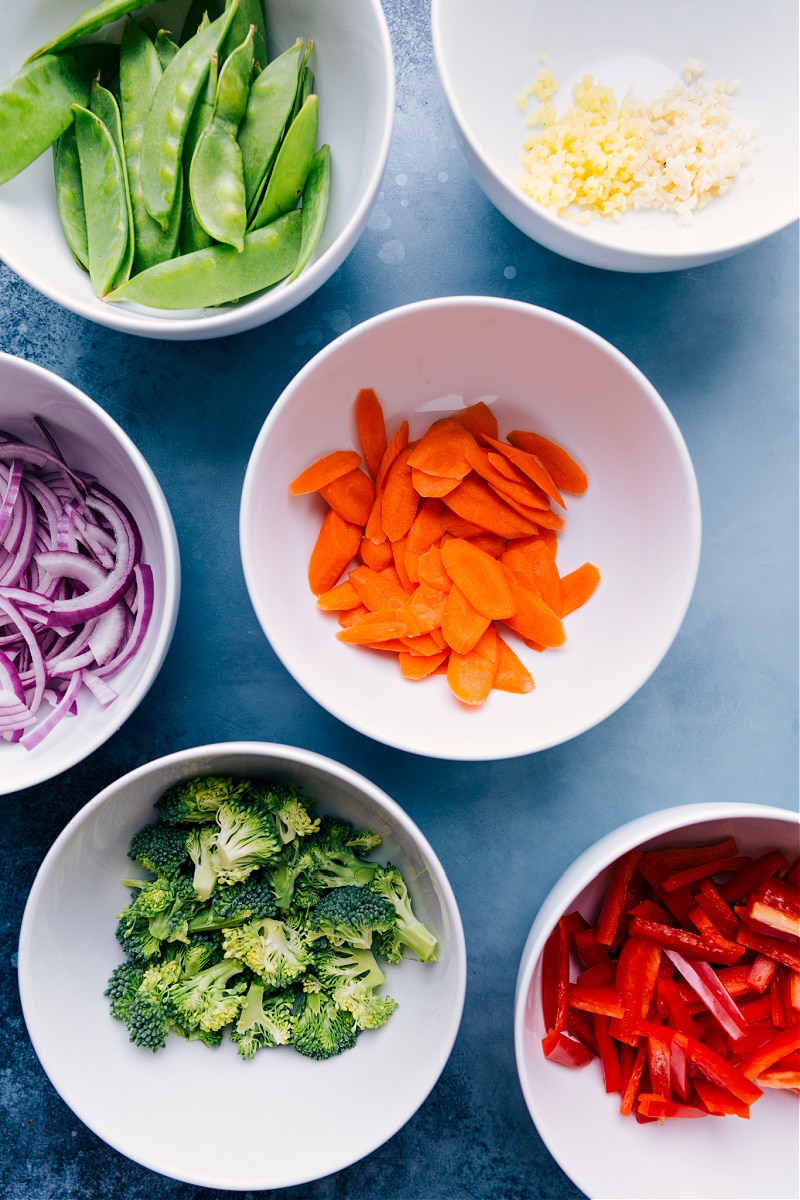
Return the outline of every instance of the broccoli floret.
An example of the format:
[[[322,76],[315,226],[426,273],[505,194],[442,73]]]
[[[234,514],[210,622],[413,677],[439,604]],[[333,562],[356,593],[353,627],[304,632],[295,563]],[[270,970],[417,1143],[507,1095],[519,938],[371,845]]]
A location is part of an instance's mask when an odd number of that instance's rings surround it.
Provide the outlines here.
[[[215,841],[215,856],[219,868],[218,883],[233,884],[246,879],[256,868],[276,862],[280,856],[281,848],[272,824],[267,814],[255,807],[249,808],[236,801],[226,801],[218,808],[216,816],[218,828]]]
[[[317,903],[310,916],[310,925],[313,935],[320,935],[334,945],[348,944],[352,946],[370,949],[374,932],[385,932],[393,926],[396,920],[393,905],[368,888],[346,885],[326,892]]]
[[[203,825],[192,829],[186,839],[187,852],[194,866],[193,879],[194,890],[200,900],[208,900],[214,890],[219,874],[219,868],[216,852],[216,840],[217,830],[216,826]]]
[[[319,832],[322,839],[335,842],[351,849],[358,854],[364,854],[380,845],[382,840],[380,834],[365,828],[359,828],[342,818],[325,814],[321,819]]]
[[[237,1019],[244,1001],[243,994],[248,985],[244,978],[232,983],[232,979],[243,972],[244,963],[232,958],[226,958],[203,969],[190,976],[182,976],[168,991],[165,997],[165,1009],[177,1030],[187,1036],[203,1031],[214,1034]]]
[[[213,892],[209,903],[199,910],[189,923],[189,933],[222,929],[240,924],[252,919],[275,916],[277,911],[273,889],[268,877],[261,871],[257,871],[241,883],[218,887]]]
[[[313,817],[309,807],[314,801],[306,797],[302,797],[292,786],[284,784],[255,785],[248,794],[247,800],[260,806],[270,813],[275,823],[281,844],[285,845],[297,838],[309,836],[316,833],[320,826],[320,819]]]
[[[165,997],[181,970],[175,961],[168,961],[155,966],[145,967],[126,961],[115,968],[109,980],[105,995],[109,997],[112,1016],[123,1021],[127,1028],[131,1043],[154,1052],[164,1047],[170,1028],[170,1021],[165,1005]]]
[[[377,952],[389,962],[400,962],[406,947],[422,962],[432,962],[438,958],[438,943],[436,937],[413,913],[407,886],[399,869],[390,864],[378,869],[370,885],[372,891],[390,902],[395,911],[396,921],[390,929],[377,935],[376,942]]]
[[[135,889],[130,903],[118,916],[117,937],[124,949],[135,959],[151,959],[159,953],[163,942],[186,941],[188,937],[188,921],[194,914],[197,901],[190,877],[180,875],[173,878],[158,877],[150,881],[126,881]]]
[[[161,819],[170,823],[205,823],[213,819],[220,805],[224,802],[237,799],[249,789],[247,781],[238,782],[229,777],[209,776],[192,778],[178,783],[169,788],[156,803],[155,807]]]
[[[293,1048],[305,1056],[314,1059],[327,1059],[353,1047],[359,1034],[359,1030],[352,1015],[337,1006],[331,998],[322,991],[317,990],[307,991],[303,990],[292,1020],[290,1043]]]
[[[370,883],[377,869],[377,864],[359,857],[352,849],[339,839],[336,831],[332,830],[307,841],[306,845],[312,857],[313,864],[309,877],[313,886],[320,891],[330,888],[349,885],[364,886]]]
[[[377,1028],[385,1024],[397,1007],[397,1002],[389,997],[381,997],[377,991],[385,981],[385,975],[370,950],[334,946],[316,956],[314,965],[322,986],[339,1008],[350,1013],[359,1029]]]
[[[310,907],[318,900],[319,891],[311,884],[310,873],[314,865],[314,860],[309,849],[298,839],[287,846],[278,862],[267,870],[274,890],[276,908],[282,911],[289,910],[295,902],[302,907]]]
[[[173,877],[178,874],[189,859],[186,843],[188,827],[158,822],[145,826],[136,833],[131,840],[128,852],[129,857],[143,866],[157,876]]]
[[[207,967],[219,961],[224,957],[221,934],[217,931],[204,932],[195,932],[190,930],[190,939],[188,944],[181,946],[179,952],[182,972],[185,977],[189,977],[198,973]]]
[[[277,990],[285,988],[303,975],[310,963],[310,953],[302,934],[278,919],[263,918],[223,931],[223,943],[225,955],[242,961],[269,987]]]
[[[231,1038],[236,1045],[239,1055],[246,1059],[252,1058],[258,1049],[287,1044],[291,1035],[293,1010],[295,1002],[294,993],[289,989],[265,997],[265,987],[262,983],[252,982],[246,994],[244,1004],[237,1021],[231,1032]]]

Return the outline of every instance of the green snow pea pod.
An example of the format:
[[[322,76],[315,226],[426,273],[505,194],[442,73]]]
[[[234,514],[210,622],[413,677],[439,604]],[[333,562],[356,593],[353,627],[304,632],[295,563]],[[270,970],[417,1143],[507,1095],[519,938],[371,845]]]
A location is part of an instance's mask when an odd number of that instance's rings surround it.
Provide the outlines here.
[[[329,201],[331,173],[330,146],[326,143],[321,146],[314,155],[303,192],[301,215],[301,244],[297,261],[288,281],[296,279],[308,264],[319,241],[326,219]]]
[[[243,43],[231,53],[220,71],[211,118],[199,137],[190,168],[189,185],[192,204],[199,223],[211,238],[242,250],[247,221],[242,158],[236,135],[246,104],[253,63],[253,30],[251,26]]]
[[[242,154],[247,205],[249,215],[254,201],[260,194],[288,123],[297,88],[301,54],[304,48],[304,39],[298,38],[294,45],[273,60],[251,83],[246,110],[238,131],[238,139]]]
[[[247,235],[242,253],[230,246],[217,244],[159,264],[136,276],[107,296],[108,300],[132,301],[153,308],[175,310],[202,308],[231,303],[265,289],[283,279],[292,271],[298,255],[301,237],[301,214],[298,210],[287,214],[267,227]]]
[[[268,60],[266,18],[263,0],[239,0],[238,8],[221,48],[220,60],[224,61],[245,39],[250,28],[254,27],[254,60],[259,70],[266,67]]]
[[[176,252],[180,211],[178,205],[166,231],[148,213],[145,205],[141,179],[141,164],[145,119],[162,74],[157,52],[153,43],[135,20],[129,18],[123,30],[120,47],[119,78],[121,119],[134,229],[134,256],[132,269],[136,274],[157,262],[171,257]]]
[[[206,19],[215,20],[220,16],[223,10],[221,0],[192,0],[185,17],[179,38],[179,44],[182,45],[197,32]]]
[[[302,194],[315,151],[318,129],[318,97],[313,93],[304,103],[281,143],[264,195],[250,224],[251,230],[260,228],[296,207]]]
[[[144,7],[153,0],[100,0],[99,3],[84,10],[70,26],[41,46],[30,55],[26,61],[30,62],[45,54],[64,49],[86,35],[93,33],[114,21]]]
[[[25,66],[0,87],[0,183],[4,183],[19,173],[54,143],[73,120],[72,107],[75,103],[85,105],[88,98],[90,80],[72,55],[57,56],[48,54]]]
[[[145,121],[142,161],[142,182],[145,204],[150,215],[160,223],[163,229],[167,229],[175,200],[180,172],[183,141],[192,110],[207,77],[211,54],[217,51],[236,9],[238,0],[232,0],[231,6],[220,18],[201,29],[181,47],[162,75]]]
[[[128,236],[127,247],[115,283],[122,283],[129,277],[132,267],[134,252],[134,229],[120,114],[115,96],[95,79],[91,89],[89,108],[103,123],[113,138],[120,160],[123,188],[128,221]]]
[[[81,267],[88,272],[89,259],[86,221],[80,165],[74,121],[61,135],[53,146],[54,172],[57,204],[61,226],[72,255]]]
[[[166,68],[175,56],[178,51],[179,47],[171,38],[168,31],[163,29],[159,29],[156,34],[154,43],[155,47],[162,71]]]
[[[76,104],[73,108],[85,203],[90,278],[96,295],[103,296],[112,288],[125,258],[128,242],[128,212],[125,196],[121,161],[113,136],[98,116],[85,107]]]
[[[193,155],[200,137],[210,120],[213,112],[218,74],[218,55],[213,54],[204,92],[199,98],[195,105],[184,140],[183,157],[183,177],[188,181]],[[187,181],[183,189],[182,208],[179,238],[180,252],[184,254],[212,245],[212,239],[199,222],[192,203],[190,188]]]

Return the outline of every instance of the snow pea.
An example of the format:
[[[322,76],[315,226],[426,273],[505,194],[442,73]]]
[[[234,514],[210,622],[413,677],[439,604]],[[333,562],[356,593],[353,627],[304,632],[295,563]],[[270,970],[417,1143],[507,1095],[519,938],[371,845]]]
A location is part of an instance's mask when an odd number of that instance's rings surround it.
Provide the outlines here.
[[[73,55],[57,55],[47,54],[28,64],[0,86],[0,183],[4,183],[19,173],[49,148],[72,122],[72,104],[85,105],[88,99],[90,80]]]
[[[120,158],[113,136],[97,115],[85,107],[73,105],[77,144],[80,160],[86,218],[90,278],[96,295],[104,296],[112,287],[125,257],[128,243],[128,212],[124,194],[124,182]]]
[[[166,68],[175,56],[179,48],[178,44],[173,41],[170,36],[168,31],[164,29],[159,29],[156,34],[154,42],[155,47],[162,71]]]
[[[206,21],[214,20],[221,15],[223,8],[220,0],[192,0],[184,20],[179,38],[179,45],[183,44],[198,31],[201,25]]]
[[[30,55],[25,62],[30,62],[45,54],[61,50],[87,35],[95,32],[112,22],[144,7],[153,0],[101,0],[97,4],[84,10],[70,26],[41,46]]]
[[[176,251],[180,210],[176,205],[176,215],[165,232],[146,210],[141,179],[141,161],[145,119],[162,73],[155,45],[134,20],[129,18],[123,30],[120,46],[119,74],[120,104],[124,147],[134,228],[134,252],[133,271],[138,272],[173,255]]]
[[[183,177],[188,181],[193,156],[200,137],[210,120],[213,110],[218,74],[218,56],[213,53],[204,92],[195,104],[185,137],[183,151]],[[179,238],[180,252],[184,254],[212,245],[212,239],[199,222],[192,203],[190,187],[187,182],[183,190],[182,209]]]
[[[263,0],[239,0],[238,8],[221,48],[220,60],[224,61],[245,39],[250,28],[254,28],[254,61],[260,70],[266,67],[268,60],[266,18]]]
[[[111,135],[119,155],[128,227],[127,246],[115,282],[120,283],[125,281],[129,276],[132,268],[134,252],[134,228],[120,114],[117,100],[111,92],[95,80],[91,88],[89,108],[103,123]]]
[[[229,245],[217,244],[158,264],[130,280],[107,296],[108,300],[130,301],[158,309],[180,310],[202,308],[231,303],[272,286],[291,272],[297,259],[301,238],[301,212],[297,210],[285,215],[265,228],[246,235],[242,253]]]
[[[318,129],[318,97],[313,94],[308,97],[290,126],[282,142],[269,177],[264,195],[250,224],[251,230],[260,228],[296,207],[302,194],[315,151]]]
[[[54,174],[57,205],[61,225],[71,253],[80,266],[88,272],[89,259],[85,210],[80,166],[74,121],[62,133],[53,148]]]
[[[238,0],[231,0],[231,5],[222,16],[201,29],[182,46],[162,75],[145,121],[142,161],[142,183],[146,207],[151,216],[160,223],[163,230],[168,227],[176,195],[181,166],[182,148],[191,112],[207,78],[211,54],[217,51],[238,5]]]
[[[282,135],[287,126],[297,88],[301,54],[304,48],[304,39],[298,38],[294,45],[277,57],[255,77],[250,88],[246,110],[238,131],[238,140],[242,153],[246,198],[249,215],[254,201],[259,196],[278,149]]]
[[[247,221],[242,157],[237,138],[237,130],[245,110],[253,66],[254,29],[251,25],[244,42],[229,55],[220,72],[211,117],[200,136],[191,162],[189,185],[192,204],[199,223],[212,239],[234,246],[242,252]]]
[[[331,171],[330,146],[326,143],[319,148],[314,155],[303,192],[301,215],[301,244],[297,261],[288,281],[291,282],[298,277],[308,264],[319,241],[327,215],[330,191]]]

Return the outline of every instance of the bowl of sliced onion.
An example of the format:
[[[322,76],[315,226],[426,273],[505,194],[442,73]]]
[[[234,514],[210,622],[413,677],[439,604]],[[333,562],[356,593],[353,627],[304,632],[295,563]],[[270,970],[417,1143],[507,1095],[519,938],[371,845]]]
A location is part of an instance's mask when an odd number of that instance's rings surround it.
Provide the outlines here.
[[[10,355],[0,353],[0,794],[9,794],[53,778],[89,755],[117,731],[143,698],[163,663],[174,629],[180,594],[180,560],[173,520],[158,481],[137,447],[100,405],[51,372]]]

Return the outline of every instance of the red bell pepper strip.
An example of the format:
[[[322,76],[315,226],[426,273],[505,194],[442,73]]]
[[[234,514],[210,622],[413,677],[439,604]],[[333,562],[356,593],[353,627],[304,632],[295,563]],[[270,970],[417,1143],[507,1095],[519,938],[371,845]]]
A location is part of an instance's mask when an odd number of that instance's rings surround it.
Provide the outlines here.
[[[567,1034],[576,1040],[580,1041],[596,1057],[600,1057],[595,1038],[594,1028],[591,1014],[575,1009],[569,1009],[567,1020]]]
[[[773,958],[764,954],[758,954],[747,969],[747,982],[752,989],[759,993],[765,993],[777,971],[778,964]]]
[[[611,1034],[620,1040],[636,1046],[637,1036],[625,1031],[629,1022],[647,1018],[654,1000],[661,958],[661,949],[653,943],[630,936],[620,949],[615,986],[624,1006],[625,1016],[612,1021]]]
[[[568,988],[567,999],[568,1007],[612,1017],[622,1018],[625,1013],[625,1007],[619,994],[609,988],[586,986],[571,983]]]
[[[671,871],[689,868],[734,855],[738,852],[738,846],[733,836],[728,836],[718,842],[689,847],[671,847],[649,852],[645,857],[657,857],[666,864]]]
[[[633,1056],[627,1077],[623,1076],[621,1084],[620,1114],[627,1116],[633,1112],[647,1061],[647,1042],[643,1040],[635,1050],[631,1047],[623,1045],[621,1049],[621,1062],[624,1053],[628,1051]]]
[[[671,1048],[673,1039],[667,1039],[655,1033],[648,1035],[648,1062],[651,1086],[655,1094],[665,1101],[669,1101],[672,1097],[671,1076]]]
[[[697,1076],[693,1081],[693,1086],[704,1106],[711,1115],[734,1115],[744,1119],[750,1119],[750,1105],[742,1101],[732,1093],[701,1076]]]
[[[680,1040],[689,1061],[707,1078],[730,1091],[747,1103],[754,1103],[763,1093],[740,1068],[729,1062],[709,1046],[698,1039],[650,1022],[640,1022],[637,1031],[640,1035],[648,1037],[651,1033]]]
[[[713,881],[705,878],[701,883],[695,898],[699,907],[707,914],[725,936],[733,940],[739,927],[739,920],[733,909],[722,896]]]
[[[610,883],[604,897],[596,929],[596,938],[598,943],[609,947],[617,947],[621,942],[627,923],[627,909],[626,901],[632,877],[642,857],[642,851],[635,847],[622,855],[613,868]]]
[[[767,955],[789,967],[793,971],[800,972],[800,951],[794,949],[790,943],[779,938],[757,933],[743,925],[737,935],[737,942],[745,948]]]
[[[737,943],[729,939],[721,932],[713,921],[699,905],[687,914],[689,918],[695,926],[701,937],[706,944],[724,953],[734,954]]]
[[[701,961],[691,962],[674,950],[666,949],[665,953],[670,960],[696,993],[729,1036],[734,1041],[742,1037],[746,1029],[746,1021],[735,1002],[717,978],[709,964]]]
[[[617,967],[615,962],[608,958],[604,961],[596,963],[578,974],[576,982],[583,986],[590,986],[613,987],[615,981]]]
[[[545,943],[542,961],[542,1000],[545,1028],[560,1031],[566,1030],[567,1016],[567,991],[569,980],[569,949],[564,918],[561,918]]]
[[[705,1111],[695,1106],[673,1101],[667,1101],[656,1095],[641,1093],[638,1098],[638,1111],[644,1116],[654,1118],[662,1122],[669,1118],[701,1118],[710,1115]]]
[[[664,948],[675,949],[687,957],[726,964],[731,964],[744,955],[744,949],[735,943],[728,943],[731,949],[710,946],[700,935],[684,929],[667,926],[657,922],[648,921],[635,916],[630,922],[629,931],[631,936],[651,941]]]
[[[545,1055],[549,1060],[574,1069],[581,1068],[594,1059],[594,1054],[581,1043],[570,1038],[559,1031],[551,1030],[542,1040],[542,1045]]]
[[[762,881],[781,871],[785,871],[788,867],[788,861],[783,853],[779,850],[767,851],[724,883],[718,886],[720,893],[728,903],[733,903],[743,898]]]
[[[765,1045],[743,1060],[740,1065],[739,1069],[744,1076],[752,1080],[764,1072],[781,1058],[800,1049],[800,1024],[796,1024],[789,1028],[782,1030],[769,1040]]]
[[[615,1040],[609,1034],[609,1017],[602,1014],[592,1014],[595,1037],[602,1068],[605,1088],[606,1093],[620,1092],[621,1086],[621,1070],[619,1054]]]
[[[783,1029],[789,1028],[797,1018],[797,1014],[793,1013],[789,1015],[783,998],[783,974],[787,971],[786,967],[779,965],[775,975],[770,985],[769,992],[771,1007],[771,1018],[774,1025]]]
[[[672,977],[660,976],[658,980],[657,991],[660,1014],[666,1023],[686,1034],[693,1036],[698,1036],[700,1032],[700,1027],[693,1017],[687,1005],[680,994]]]
[[[694,884],[718,874],[737,871],[748,865],[751,861],[749,856],[732,856],[674,872],[663,880],[662,885],[666,892],[672,892],[680,888]]]
[[[738,997],[752,995],[754,988],[748,977],[751,965],[741,963],[730,966],[717,968],[716,974],[719,981],[725,988],[731,996]]]
[[[575,931],[574,938],[574,945],[577,958],[582,967],[588,968],[599,963],[611,961],[608,947],[599,945],[594,927]]]
[[[747,915],[752,919],[777,931],[800,938],[800,890],[771,879],[765,881],[750,894],[746,906]]]

